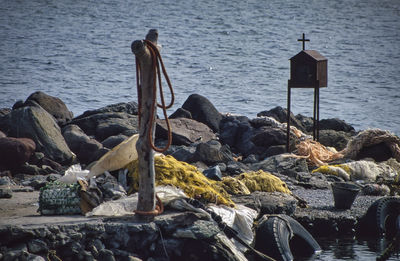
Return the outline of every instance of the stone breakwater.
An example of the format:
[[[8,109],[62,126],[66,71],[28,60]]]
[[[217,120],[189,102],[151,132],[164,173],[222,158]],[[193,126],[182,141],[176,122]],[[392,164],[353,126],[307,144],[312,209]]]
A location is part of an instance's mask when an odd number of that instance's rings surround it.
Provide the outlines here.
[[[241,255],[234,251],[217,225],[200,214],[167,210],[166,214],[156,217],[152,220],[141,220],[137,217],[121,218],[88,218],[81,216],[40,216],[37,212],[38,190],[49,182],[59,179],[69,166],[79,163],[83,168],[88,167],[115,146],[137,132],[138,108],[135,102],[113,104],[99,109],[88,111],[75,118],[62,100],[38,91],[30,95],[27,100],[18,102],[11,108],[0,109],[0,260],[14,260],[18,258],[30,260],[56,260],[58,256],[63,260],[168,260],[186,259],[201,260],[239,260]],[[293,195],[271,192],[256,191],[248,195],[232,195],[233,201],[256,210],[259,218],[271,214],[285,214],[293,217],[314,235],[354,234],[362,230],[360,226],[367,210],[372,203],[381,197],[397,193],[395,187],[389,187],[387,177],[374,172],[374,180],[361,180],[361,185],[365,188],[348,211],[334,209],[331,182],[344,181],[343,177],[312,172],[315,168],[303,157],[294,157],[285,153],[286,129],[282,123],[286,121],[286,110],[278,107],[260,113],[253,119],[239,115],[221,114],[205,97],[195,94],[188,97],[183,105],[170,116],[173,140],[172,145],[166,153],[181,161],[194,165],[208,177],[217,180],[225,176],[235,176],[248,171],[263,170],[272,173],[286,183]],[[353,127],[339,119],[325,119],[320,121],[320,143],[340,151],[355,137],[356,133]],[[346,163],[367,158],[372,161],[381,162],[395,157],[393,151],[384,142],[361,148],[354,157],[337,160],[335,164]],[[303,138],[312,132],[312,119],[301,115],[290,115],[293,125],[304,134]],[[157,120],[156,133],[156,144],[161,146],[166,143],[167,129],[163,120]],[[291,132],[290,150],[296,154],[296,145],[303,139]],[[304,200],[309,206],[304,209]]]

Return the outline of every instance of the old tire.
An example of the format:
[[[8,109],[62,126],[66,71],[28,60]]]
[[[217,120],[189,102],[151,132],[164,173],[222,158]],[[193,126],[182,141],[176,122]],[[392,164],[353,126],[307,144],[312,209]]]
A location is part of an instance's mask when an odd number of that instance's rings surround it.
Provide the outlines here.
[[[264,216],[261,221],[256,231],[256,241],[255,248],[261,252],[276,259],[276,260],[289,261],[294,260],[294,256],[310,256],[321,251],[321,249],[319,245],[312,236],[302,225],[292,218],[286,215],[278,215],[274,216]]]
[[[362,220],[360,228],[360,233],[364,234],[373,235],[378,235],[380,236],[385,235],[390,237],[397,233],[397,229],[396,220],[400,214],[400,197],[384,197],[377,200],[370,206]]]

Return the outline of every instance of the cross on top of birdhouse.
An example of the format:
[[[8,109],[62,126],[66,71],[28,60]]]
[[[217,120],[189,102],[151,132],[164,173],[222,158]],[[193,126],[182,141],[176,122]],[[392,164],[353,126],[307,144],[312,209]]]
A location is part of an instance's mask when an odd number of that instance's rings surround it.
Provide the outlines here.
[[[311,40],[309,39],[305,39],[305,35],[303,32],[302,37],[302,39],[299,39],[297,40],[302,42],[302,47],[304,51],[305,49],[305,44],[306,40],[308,42]]]

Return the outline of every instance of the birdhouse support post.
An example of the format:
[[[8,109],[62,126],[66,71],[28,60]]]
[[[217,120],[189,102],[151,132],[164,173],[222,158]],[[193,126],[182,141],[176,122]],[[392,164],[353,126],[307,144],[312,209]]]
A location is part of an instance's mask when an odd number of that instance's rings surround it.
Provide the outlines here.
[[[136,55],[136,60],[140,67],[140,74],[138,75],[140,79],[140,86],[138,86],[139,106],[139,115],[140,119],[139,128],[139,137],[136,146],[138,154],[139,191],[137,211],[148,212],[155,210],[155,182],[154,151],[150,145],[150,135],[152,135],[152,140],[154,140],[154,134],[155,130],[154,125],[156,116],[151,113],[155,108],[151,108],[156,105],[152,100],[155,94],[153,89],[156,79],[155,67],[153,65],[154,60],[153,59],[150,51],[144,41],[139,40],[132,42],[132,52]],[[150,40],[154,45],[157,45],[157,31],[152,36],[151,29],[146,37],[146,40]],[[149,136],[148,134],[151,129],[152,132]]]

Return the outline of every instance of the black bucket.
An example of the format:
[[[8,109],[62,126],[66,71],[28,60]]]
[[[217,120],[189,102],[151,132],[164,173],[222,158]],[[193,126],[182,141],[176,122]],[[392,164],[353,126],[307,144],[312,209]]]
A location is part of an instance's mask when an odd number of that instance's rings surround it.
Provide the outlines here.
[[[340,209],[350,209],[356,197],[360,190],[360,187],[354,184],[343,182],[336,182],[332,184],[332,188],[335,208]]]

